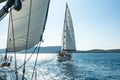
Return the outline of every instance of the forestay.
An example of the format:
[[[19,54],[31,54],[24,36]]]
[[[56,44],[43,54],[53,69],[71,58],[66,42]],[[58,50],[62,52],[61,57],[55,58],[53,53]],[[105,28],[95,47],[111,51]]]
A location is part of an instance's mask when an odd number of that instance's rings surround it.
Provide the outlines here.
[[[70,11],[67,4],[66,5],[65,15],[64,24],[63,32],[62,41],[62,49],[61,47],[62,51],[65,50],[76,50],[75,39],[74,33],[73,24],[71,16]]]
[[[22,9],[18,12],[13,9],[12,12],[11,10],[12,15],[10,15],[9,26],[8,32],[7,45],[7,51],[15,51],[27,49],[26,48],[26,44],[27,44],[27,48],[30,48],[34,46],[40,41],[40,37],[42,36],[44,30],[48,11],[49,3],[50,0],[32,0],[32,6],[30,6],[30,0],[24,0],[22,3]],[[28,38],[28,44],[27,41],[27,33],[29,33]],[[13,42],[15,39],[15,50],[14,49],[14,42]],[[29,18],[30,9],[31,7],[31,13]],[[30,19],[30,24],[29,22]],[[29,26],[29,31],[28,29]],[[13,38],[14,35],[14,40]],[[13,26],[13,28],[11,27]],[[13,25],[12,24],[13,22]]]

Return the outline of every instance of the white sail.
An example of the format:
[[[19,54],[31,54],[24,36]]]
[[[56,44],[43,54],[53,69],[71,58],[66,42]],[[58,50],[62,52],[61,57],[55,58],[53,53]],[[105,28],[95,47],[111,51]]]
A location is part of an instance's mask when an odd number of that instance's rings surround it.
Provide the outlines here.
[[[67,4],[66,5],[65,16],[64,23],[63,34],[62,39],[63,43],[62,41],[62,46],[61,50],[63,51],[66,50],[70,51],[71,50],[76,50],[75,39],[74,33],[73,24],[71,16],[70,11]]]
[[[34,46],[40,41],[40,37],[42,36],[44,30],[47,17],[48,9],[50,0],[32,0],[32,4],[33,5],[29,5],[31,4],[30,2],[31,0],[23,0],[22,5],[22,9],[19,11],[18,12],[14,10],[11,11],[12,15],[10,15],[10,19],[8,32],[7,45],[7,51],[14,51],[23,50],[26,49],[26,45],[27,43],[27,48],[30,48]],[[27,41],[27,35],[28,37],[28,44]],[[15,50],[14,50],[14,46],[15,46]],[[30,10],[31,8],[31,12]],[[28,28],[29,26],[29,30]]]

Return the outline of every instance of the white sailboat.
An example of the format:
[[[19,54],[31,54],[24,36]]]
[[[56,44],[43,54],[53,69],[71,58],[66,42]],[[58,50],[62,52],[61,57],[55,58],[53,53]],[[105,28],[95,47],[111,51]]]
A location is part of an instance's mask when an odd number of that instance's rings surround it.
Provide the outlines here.
[[[62,41],[61,52],[57,55],[58,57],[58,61],[70,61],[71,59],[71,53],[72,51],[76,51],[75,38],[74,33],[73,24],[70,12],[68,5],[67,3],[66,5],[65,15],[64,24],[63,30]]]
[[[11,8],[9,12],[10,15],[9,20],[8,32],[7,39],[6,53],[4,54],[7,56],[9,52],[13,52],[14,54],[15,61],[14,65],[15,69],[14,70],[4,67],[0,67],[0,80],[22,80],[26,79],[25,76],[25,71],[26,67],[25,67],[27,62],[26,57],[27,49],[30,48],[35,47],[33,46],[38,46],[38,50],[39,50],[40,46],[40,41],[41,43],[42,38],[46,23],[50,0],[22,0],[22,8],[21,10],[17,12],[17,11],[13,9],[13,5]],[[23,65],[23,73],[21,77],[18,73],[17,74],[18,70],[16,55],[16,52],[23,50],[25,51],[25,57]],[[32,76],[34,76],[35,66],[33,72]],[[0,0],[1,2],[6,0]],[[36,57],[36,61],[37,63],[37,58],[39,57]],[[1,78],[2,74],[4,74],[3,77],[2,76]],[[40,52],[36,53],[38,54]],[[31,80],[33,80],[32,78]],[[36,63],[35,64],[36,66]],[[8,78],[9,77],[11,78]]]

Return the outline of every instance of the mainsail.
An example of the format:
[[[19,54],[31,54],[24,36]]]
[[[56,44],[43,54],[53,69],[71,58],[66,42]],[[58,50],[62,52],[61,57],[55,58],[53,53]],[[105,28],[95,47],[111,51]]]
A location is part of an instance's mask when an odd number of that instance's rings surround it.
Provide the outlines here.
[[[66,5],[65,15],[64,24],[63,32],[62,41],[62,46],[61,50],[64,51],[64,50],[69,51],[75,51],[76,50],[75,39],[74,33],[73,24],[70,12],[68,5],[67,3]]]
[[[8,35],[7,42],[7,51],[12,51],[25,50],[26,48],[26,44],[28,49],[29,48],[30,48],[34,46],[39,42],[41,37],[43,34],[45,27],[47,16],[49,4],[50,0],[32,0],[32,4],[30,0],[23,0],[22,4],[22,8],[21,10],[17,12],[18,11],[12,10],[11,13],[9,23]]]

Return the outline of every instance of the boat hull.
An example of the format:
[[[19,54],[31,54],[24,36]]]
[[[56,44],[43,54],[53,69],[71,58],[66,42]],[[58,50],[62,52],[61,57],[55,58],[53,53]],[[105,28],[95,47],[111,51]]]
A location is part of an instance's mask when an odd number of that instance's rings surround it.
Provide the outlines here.
[[[21,75],[17,73],[13,70],[7,67],[6,68],[0,67],[0,80],[12,80],[16,80],[16,73],[17,75],[18,80],[22,80],[22,75]],[[24,80],[27,80],[25,77]],[[9,78],[10,79],[8,79],[8,78]]]
[[[58,54],[57,59],[57,61],[63,62],[67,61],[71,61],[71,57],[59,56]]]

